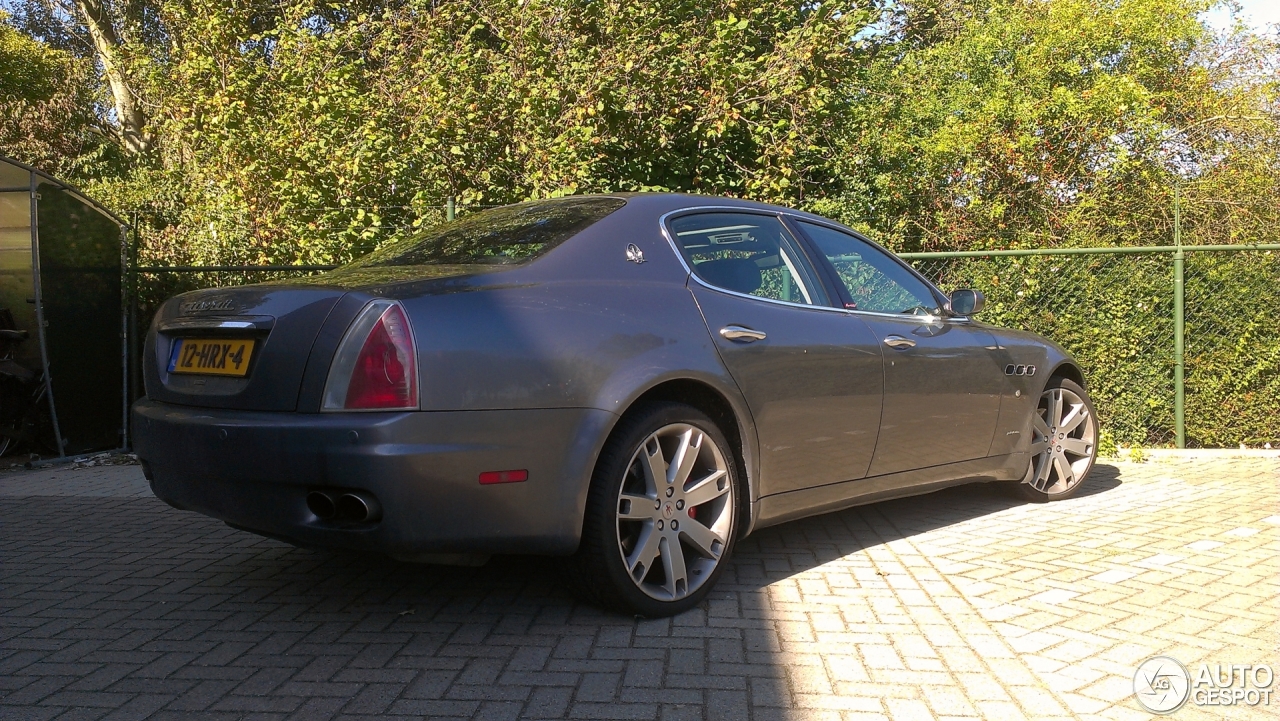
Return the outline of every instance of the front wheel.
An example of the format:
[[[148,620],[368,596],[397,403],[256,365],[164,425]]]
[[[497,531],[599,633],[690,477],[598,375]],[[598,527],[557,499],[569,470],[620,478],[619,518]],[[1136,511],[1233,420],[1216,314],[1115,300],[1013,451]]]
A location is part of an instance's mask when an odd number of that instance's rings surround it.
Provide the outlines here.
[[[1044,390],[1032,419],[1032,456],[1026,476],[1015,488],[1022,497],[1035,502],[1044,502],[1068,498],[1078,492],[1096,459],[1098,430],[1095,413],[1087,392],[1078,384],[1066,378],[1053,378]]]
[[[569,585],[587,602],[628,613],[657,617],[675,614],[695,606],[706,596],[726,564],[733,548],[740,500],[736,466],[731,448],[719,428],[703,412],[684,404],[664,403],[641,407],[621,422],[603,448],[591,482],[580,548],[569,564]]]

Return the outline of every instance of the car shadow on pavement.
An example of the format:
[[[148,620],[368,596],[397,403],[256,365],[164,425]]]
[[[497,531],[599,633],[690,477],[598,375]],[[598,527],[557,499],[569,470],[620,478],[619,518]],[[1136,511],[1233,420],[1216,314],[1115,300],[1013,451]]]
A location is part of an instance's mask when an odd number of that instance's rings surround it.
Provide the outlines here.
[[[480,567],[426,565],[403,562],[376,555],[321,549],[292,548],[282,544],[264,557],[227,559],[255,567],[242,578],[246,588],[291,593],[306,587],[316,605],[310,608],[391,612],[425,618],[436,614],[537,608],[539,614],[611,615],[577,603],[565,590],[557,575],[564,560],[552,557],[496,556]],[[762,529],[740,541],[720,586],[758,588],[864,549],[1027,504],[995,484],[974,483],[922,495],[869,504]],[[1108,492],[1120,485],[1119,472],[1114,466],[1097,465],[1076,498]],[[241,538],[257,545],[273,545],[277,542],[248,535]],[[236,537],[242,532],[228,529],[227,534]]]
[[[794,521],[760,530],[739,543],[731,570],[740,587],[767,585],[866,549],[1028,504],[997,483],[975,483],[945,489],[928,494],[885,501]],[[1113,465],[1097,464],[1073,499],[1083,498],[1111,491],[1121,485],[1119,470]]]
[[[784,661],[773,640],[770,586],[823,564],[918,534],[1012,509],[1023,503],[989,485],[971,484],[921,496],[877,503],[763,529],[744,540],[707,604],[673,619],[644,620],[608,613],[577,602],[563,590],[555,558],[498,557],[480,568],[418,566],[369,555],[300,549],[235,530],[204,516],[174,510],[154,498],[0,497],[0,675],[0,717],[18,707],[56,713],[58,709],[152,704],[155,719],[200,712],[297,714],[306,718],[404,713],[434,718],[607,716],[716,718],[783,717],[789,694]],[[1119,471],[1099,464],[1081,494],[1101,494],[1120,486]]]

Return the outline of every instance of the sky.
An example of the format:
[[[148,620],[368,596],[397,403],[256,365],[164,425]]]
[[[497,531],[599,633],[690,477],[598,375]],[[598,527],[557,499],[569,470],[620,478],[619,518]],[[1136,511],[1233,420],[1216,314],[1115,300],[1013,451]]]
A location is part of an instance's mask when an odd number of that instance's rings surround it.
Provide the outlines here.
[[[1246,25],[1257,31],[1275,31],[1274,25],[1280,24],[1280,0],[1237,0],[1241,8],[1240,17]],[[1212,27],[1223,28],[1230,22],[1230,14],[1221,7],[1206,14],[1205,18]]]

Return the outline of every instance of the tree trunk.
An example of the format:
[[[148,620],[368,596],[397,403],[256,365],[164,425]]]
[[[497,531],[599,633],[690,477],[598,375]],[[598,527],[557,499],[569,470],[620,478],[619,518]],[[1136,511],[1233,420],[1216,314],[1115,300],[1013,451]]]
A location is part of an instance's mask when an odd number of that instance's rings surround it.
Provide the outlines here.
[[[155,138],[146,128],[147,118],[120,65],[118,53],[119,39],[109,13],[102,0],[75,0],[93,41],[98,58],[101,63],[114,100],[119,140],[129,154],[140,154],[150,150]]]

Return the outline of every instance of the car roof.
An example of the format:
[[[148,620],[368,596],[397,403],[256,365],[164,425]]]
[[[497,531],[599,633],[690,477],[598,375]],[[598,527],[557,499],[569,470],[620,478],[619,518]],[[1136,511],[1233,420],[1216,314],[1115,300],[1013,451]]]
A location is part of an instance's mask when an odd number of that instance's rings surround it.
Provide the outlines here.
[[[727,207],[778,213],[786,213],[801,217],[833,222],[827,219],[808,212],[788,207],[733,197],[685,193],[661,192],[616,192],[566,196],[541,202],[548,202],[595,197],[608,198],[619,198],[627,201],[628,209],[634,211],[646,211],[660,215],[674,211],[704,207]]]

